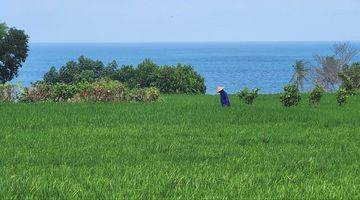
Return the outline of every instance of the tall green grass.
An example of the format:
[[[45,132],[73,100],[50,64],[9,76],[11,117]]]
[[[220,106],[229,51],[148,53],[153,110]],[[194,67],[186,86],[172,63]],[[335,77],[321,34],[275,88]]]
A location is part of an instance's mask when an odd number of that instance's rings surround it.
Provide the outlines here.
[[[315,198],[326,199],[335,198],[356,199],[360,198],[360,97],[351,97],[348,104],[343,107],[338,107],[334,96],[326,95],[318,108],[308,107],[305,96],[299,107],[289,108],[281,107],[278,95],[260,95],[251,107],[242,103],[234,96],[231,97],[232,108],[220,108],[218,96],[196,96],[176,95],[164,97],[164,101],[152,103],[82,103],[78,104],[56,103],[21,104],[0,104],[0,199],[22,199],[27,198],[48,199],[52,197],[63,199],[98,199],[129,198],[148,199],[176,198],[187,199],[249,198],[292,199]]]

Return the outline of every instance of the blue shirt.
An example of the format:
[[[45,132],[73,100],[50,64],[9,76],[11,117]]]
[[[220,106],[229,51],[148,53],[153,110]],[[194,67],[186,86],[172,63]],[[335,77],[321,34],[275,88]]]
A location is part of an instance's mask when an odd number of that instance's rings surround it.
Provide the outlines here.
[[[218,93],[220,93],[220,97],[221,105],[224,106],[230,106],[230,102],[229,98],[227,94],[224,90],[222,90]]]

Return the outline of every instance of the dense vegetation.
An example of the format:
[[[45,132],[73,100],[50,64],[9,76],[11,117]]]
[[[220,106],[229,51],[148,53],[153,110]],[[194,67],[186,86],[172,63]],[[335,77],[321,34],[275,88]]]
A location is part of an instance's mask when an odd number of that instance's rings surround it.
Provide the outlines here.
[[[48,84],[40,83],[34,84],[29,87],[23,88],[21,86],[8,84],[2,85],[0,83],[0,102],[42,102],[46,101],[63,102],[118,102],[131,101],[150,102],[159,100],[160,96],[160,93],[158,89],[153,87],[145,88],[138,88],[130,89],[125,85],[117,81],[111,80],[107,78],[102,78],[92,83],[84,82],[85,83],[68,84],[62,83]]]
[[[349,103],[343,107],[336,106],[336,96],[326,94],[317,108],[310,108],[306,100],[309,96],[302,96],[303,101],[296,107],[286,108],[282,106],[277,95],[260,95],[251,106],[244,106],[236,96],[230,96],[234,106],[223,109],[218,104],[218,97],[205,95],[197,96],[177,95],[164,97],[164,101],[147,104],[79,103],[1,104],[0,127],[0,199],[24,199],[28,198],[43,199],[55,198],[66,199],[114,199],[118,198],[159,199],[177,198],[188,199],[212,199],[216,198],[247,199],[359,199],[360,182],[359,159],[360,101],[359,96],[350,96]]]
[[[179,64],[175,66],[159,66],[150,60],[146,59],[136,67],[130,66],[132,65],[119,67],[115,60],[114,61],[105,66],[101,61],[96,61],[80,56],[77,62],[71,61],[57,71],[55,67],[52,67],[44,76],[43,82],[47,84],[63,83],[68,84],[76,84],[82,82],[89,82],[91,83],[97,80],[105,77],[125,83],[130,88],[139,88],[156,87],[163,93],[175,93],[198,94],[204,94],[206,90],[204,79],[191,66]]]

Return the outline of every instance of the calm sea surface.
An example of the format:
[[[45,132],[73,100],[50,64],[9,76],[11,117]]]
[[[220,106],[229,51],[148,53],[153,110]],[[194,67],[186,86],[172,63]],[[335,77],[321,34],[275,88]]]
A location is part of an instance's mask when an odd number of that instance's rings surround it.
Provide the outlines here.
[[[217,85],[225,86],[231,94],[246,86],[251,88],[258,87],[261,89],[261,93],[276,93],[281,91],[284,84],[288,83],[293,72],[291,67],[295,60],[304,58],[313,62],[313,54],[329,54],[333,43],[331,42],[244,42],[242,43],[128,43],[84,44],[68,43],[64,44],[46,43],[36,43],[30,44],[30,48],[29,57],[20,72],[18,77],[14,82],[21,82],[25,85],[29,85],[30,83],[41,79],[44,74],[52,66],[59,68],[68,61],[73,60],[82,55],[103,61],[105,64],[113,60],[117,61],[119,65],[126,64],[131,64],[136,65],[144,59],[149,58],[161,65],[166,64],[174,65],[178,63],[191,64],[205,78],[207,87],[207,92],[213,94]],[[358,49],[360,49],[360,42],[355,42],[351,44]],[[357,56],[353,61],[360,61],[360,56]]]

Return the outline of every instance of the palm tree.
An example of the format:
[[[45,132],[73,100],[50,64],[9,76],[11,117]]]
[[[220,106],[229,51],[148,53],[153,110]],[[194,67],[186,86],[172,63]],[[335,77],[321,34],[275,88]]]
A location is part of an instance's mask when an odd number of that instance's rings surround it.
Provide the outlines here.
[[[304,85],[304,81],[305,81],[308,74],[309,73],[308,62],[304,60],[297,60],[293,66],[294,72],[293,76],[292,77],[290,82],[294,83],[299,89],[303,90]]]

